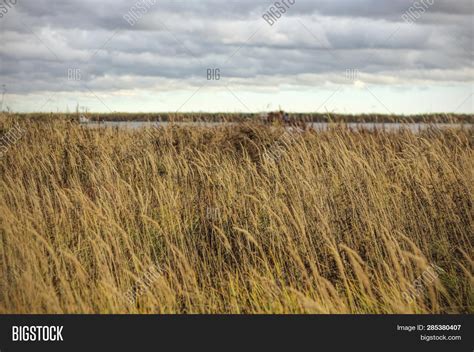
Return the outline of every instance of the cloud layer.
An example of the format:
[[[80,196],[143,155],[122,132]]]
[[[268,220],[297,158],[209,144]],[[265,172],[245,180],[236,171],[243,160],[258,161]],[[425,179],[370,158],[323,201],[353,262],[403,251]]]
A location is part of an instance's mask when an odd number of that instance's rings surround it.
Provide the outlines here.
[[[318,87],[326,89],[342,86],[345,90],[369,87],[399,89],[405,87],[455,87],[460,94],[470,95],[474,78],[473,59],[473,2],[469,0],[425,0],[416,2],[401,0],[334,0],[312,1],[296,0],[294,5],[288,0],[286,12],[272,27],[261,18],[273,3],[266,1],[177,1],[143,0],[139,1],[109,0],[98,2],[90,0],[20,0],[1,18],[0,79],[17,104],[25,97],[55,94],[69,100],[79,92],[96,96],[118,96],[141,92],[146,95],[155,92],[194,92],[203,86],[217,91],[225,89],[266,94],[294,90],[307,92]],[[221,81],[207,81],[207,69],[220,69]],[[80,70],[80,81],[71,80],[71,70]],[[407,13],[414,23],[406,23]],[[211,102],[207,102],[209,111],[213,109]],[[204,101],[201,108],[207,110]]]

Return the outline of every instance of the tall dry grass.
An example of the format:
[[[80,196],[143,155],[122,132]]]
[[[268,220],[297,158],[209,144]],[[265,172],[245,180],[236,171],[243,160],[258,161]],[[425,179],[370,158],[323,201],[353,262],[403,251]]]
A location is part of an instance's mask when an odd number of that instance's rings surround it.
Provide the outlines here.
[[[61,121],[23,123],[27,133],[0,159],[0,313],[414,313],[473,312],[473,243],[474,145],[472,129],[414,134],[407,130],[393,133],[356,131],[334,128],[325,132],[288,133],[280,129],[253,125],[203,129],[172,127],[154,130],[89,129]],[[3,117],[0,128],[5,133],[14,122]],[[424,275],[434,266],[438,269],[429,281]],[[154,275],[145,274],[154,267]]]

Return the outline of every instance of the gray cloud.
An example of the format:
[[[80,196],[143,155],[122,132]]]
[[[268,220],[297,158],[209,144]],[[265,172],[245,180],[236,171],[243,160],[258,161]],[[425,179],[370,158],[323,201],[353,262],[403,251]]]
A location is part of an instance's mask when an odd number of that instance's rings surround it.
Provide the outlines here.
[[[471,0],[434,0],[434,4],[413,24],[404,23],[402,15],[414,2],[403,0],[338,0],[308,1],[298,0],[272,28],[260,16],[273,3],[268,1],[159,1],[132,27],[122,18],[136,1],[115,0],[95,1],[19,0],[17,7],[1,19],[0,79],[7,84],[10,92],[22,94],[45,91],[72,91],[83,88],[80,84],[67,81],[67,69],[80,68],[83,75],[83,82],[96,91],[112,91],[137,87],[146,88],[199,86],[205,82],[206,68],[219,67],[226,80],[249,86],[260,86],[267,81],[269,87],[280,84],[313,85],[327,82],[344,83],[343,75],[346,69],[353,68],[359,69],[366,83],[383,84],[408,84],[412,82],[469,82],[473,80],[473,35],[472,24],[473,4]]]

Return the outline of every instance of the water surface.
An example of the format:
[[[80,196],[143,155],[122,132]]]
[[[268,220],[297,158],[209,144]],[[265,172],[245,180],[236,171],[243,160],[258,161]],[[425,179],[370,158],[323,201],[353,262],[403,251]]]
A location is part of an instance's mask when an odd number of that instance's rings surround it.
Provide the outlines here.
[[[430,128],[434,129],[461,128],[472,128],[472,124],[446,123],[356,123],[336,123],[317,122],[306,124],[311,128],[320,131],[325,131],[331,127],[341,125],[353,130],[364,129],[364,130],[397,131],[403,129],[408,129],[414,132],[419,132]],[[106,121],[102,122],[96,122],[80,123],[84,126],[94,128],[114,127],[134,129],[149,127],[164,127],[172,125],[192,127],[211,127],[228,126],[237,124],[239,123],[225,122],[163,122],[153,121],[149,122],[143,121]]]

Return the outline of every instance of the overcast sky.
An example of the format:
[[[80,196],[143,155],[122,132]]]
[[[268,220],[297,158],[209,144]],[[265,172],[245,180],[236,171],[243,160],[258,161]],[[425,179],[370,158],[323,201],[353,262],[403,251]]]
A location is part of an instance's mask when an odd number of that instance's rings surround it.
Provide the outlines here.
[[[382,113],[473,112],[474,53],[473,0],[296,0],[285,0],[285,12],[272,26],[262,18],[275,1],[251,0],[190,0],[184,1],[160,0],[17,0],[16,5],[0,6],[0,85],[5,85],[5,105],[16,111],[75,111],[76,103],[93,111],[254,111],[275,110],[280,106],[289,111],[332,111],[342,113],[378,112]],[[220,80],[207,80],[208,69],[220,69]],[[137,2],[142,9],[132,18],[130,10]],[[407,19],[407,11],[416,4]]]

